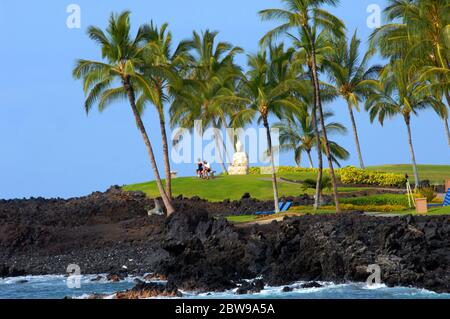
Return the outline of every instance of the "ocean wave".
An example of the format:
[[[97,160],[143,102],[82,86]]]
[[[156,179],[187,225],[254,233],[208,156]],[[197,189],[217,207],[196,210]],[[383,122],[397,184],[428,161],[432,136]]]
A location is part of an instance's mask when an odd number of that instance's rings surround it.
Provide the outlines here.
[[[399,299],[440,298],[450,299],[450,294],[441,294],[423,289],[404,287],[388,287],[382,284],[372,286],[365,283],[346,283],[318,282],[322,287],[305,288],[301,286],[308,282],[300,281],[286,286],[293,290],[288,292],[283,291],[284,286],[267,286],[260,292],[253,294],[236,295],[236,289],[220,292],[205,292],[181,291],[183,295],[182,299],[300,299],[379,299]],[[32,298],[37,299],[60,299],[66,297],[81,299],[87,299],[96,294],[104,295],[108,299],[114,298],[116,292],[131,289],[135,278],[144,278],[128,276],[123,282],[113,283],[105,280],[91,281],[100,275],[85,275],[81,277],[81,289],[68,289],[67,284],[67,277],[63,275],[49,275],[47,276],[26,276],[0,279],[0,285],[4,286],[0,290],[0,299]],[[166,299],[161,296],[153,299]],[[106,277],[105,273],[99,276]]]

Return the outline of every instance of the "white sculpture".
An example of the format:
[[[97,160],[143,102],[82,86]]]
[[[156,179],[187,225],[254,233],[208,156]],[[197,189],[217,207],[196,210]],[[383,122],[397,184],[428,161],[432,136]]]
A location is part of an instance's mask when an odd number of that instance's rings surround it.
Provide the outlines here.
[[[233,160],[232,164],[229,168],[228,171],[229,175],[248,175],[249,173],[248,157],[246,153],[244,152],[242,143],[241,143],[239,139],[236,145],[236,151],[233,156]]]

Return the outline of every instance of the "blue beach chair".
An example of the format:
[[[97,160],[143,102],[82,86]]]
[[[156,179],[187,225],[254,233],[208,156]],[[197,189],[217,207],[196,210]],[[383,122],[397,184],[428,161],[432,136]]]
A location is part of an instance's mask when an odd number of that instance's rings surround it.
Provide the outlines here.
[[[430,204],[426,205],[430,208],[435,207],[443,207],[450,206],[450,190],[449,188],[446,194],[446,195],[442,204]]]
[[[280,212],[287,212],[291,207],[293,203],[291,202],[285,202],[287,203],[280,202],[279,205]],[[254,214],[256,215],[272,215],[276,213],[272,211],[273,212],[258,212]]]
[[[292,202],[287,202],[283,208],[279,210],[281,211],[279,212],[286,212],[290,209],[293,204]]]

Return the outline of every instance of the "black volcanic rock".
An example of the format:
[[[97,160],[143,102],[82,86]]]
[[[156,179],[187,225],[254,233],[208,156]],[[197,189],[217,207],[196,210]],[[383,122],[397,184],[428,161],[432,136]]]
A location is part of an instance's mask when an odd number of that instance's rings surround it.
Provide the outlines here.
[[[258,293],[264,290],[264,282],[260,279],[259,279],[249,282],[244,282],[236,291],[236,295],[251,294]]]
[[[300,287],[301,288],[305,289],[310,288],[320,288],[324,286],[316,282],[309,282],[307,283],[301,284]]]
[[[358,281],[365,282],[369,274],[367,270],[370,264],[380,265],[382,282],[388,285],[414,286],[441,292],[450,292],[450,216],[369,217],[359,213],[328,215],[310,215],[286,219],[281,222],[243,227],[235,227],[221,217],[233,214],[240,214],[272,209],[273,203],[247,198],[243,200],[212,203],[197,198],[189,199],[179,197],[173,201],[178,212],[167,218],[160,216],[147,217],[147,211],[154,206],[153,200],[138,192],[123,192],[116,186],[105,192],[68,200],[58,199],[0,200],[0,278],[28,275],[65,274],[68,264],[80,265],[82,274],[108,273],[122,279],[125,275],[122,270],[127,269],[126,275],[157,274],[167,279],[169,287],[206,291],[219,291],[236,288],[243,278],[262,278],[269,286],[284,286],[297,281],[330,281],[337,282]],[[311,200],[308,196],[287,199],[299,204]],[[257,291],[259,287],[240,287],[248,291]],[[153,287],[146,294],[157,293],[159,288]]]

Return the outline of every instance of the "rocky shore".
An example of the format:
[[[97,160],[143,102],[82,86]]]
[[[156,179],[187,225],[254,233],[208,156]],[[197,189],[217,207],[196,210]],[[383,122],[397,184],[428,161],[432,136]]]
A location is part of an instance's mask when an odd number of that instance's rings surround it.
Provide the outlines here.
[[[147,211],[153,208],[153,201],[140,193],[126,193],[115,187],[104,193],[95,193],[87,197],[66,200],[54,199],[37,199],[0,201],[0,277],[25,275],[64,274],[69,263],[79,265],[83,274],[109,273],[116,281],[127,275],[142,275],[146,273],[155,273],[167,279],[169,288],[139,284],[150,295],[159,292],[169,295],[177,295],[178,290],[219,291],[239,287],[242,292],[259,290],[264,284],[282,286],[299,280],[344,282],[349,281],[367,281],[367,265],[377,264],[381,267],[381,281],[390,286],[413,286],[440,292],[450,292],[450,218],[446,216],[412,216],[385,218],[366,216],[360,213],[321,216],[313,215],[286,219],[282,222],[244,227],[235,227],[221,217],[232,214],[247,213],[271,209],[271,203],[258,201],[246,196],[242,200],[211,203],[196,198],[192,199],[176,198],[175,203],[178,212],[167,219],[160,216],[148,216]],[[296,204],[307,204],[311,199],[306,196],[291,199]],[[242,279],[258,277],[262,280],[249,285],[242,285]],[[128,297],[138,295],[139,287],[129,292]]]

